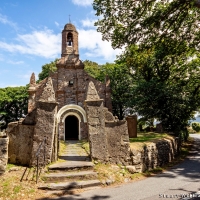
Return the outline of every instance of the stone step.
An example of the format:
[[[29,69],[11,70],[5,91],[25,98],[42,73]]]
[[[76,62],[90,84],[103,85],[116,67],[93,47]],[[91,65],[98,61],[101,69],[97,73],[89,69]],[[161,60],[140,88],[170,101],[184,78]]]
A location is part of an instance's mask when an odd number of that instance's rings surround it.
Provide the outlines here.
[[[52,173],[46,174],[42,177],[43,181],[48,182],[48,183],[51,182],[58,182],[69,181],[70,179],[70,181],[74,180],[72,181],[81,180],[89,180],[96,179],[98,176],[96,172],[90,171],[80,171],[76,172],[68,172],[56,173]]]
[[[81,189],[93,187],[100,186],[101,184],[99,180],[89,180],[85,181],[81,181],[65,182],[51,183],[42,185],[38,187],[38,189],[49,190],[66,190]]]
[[[64,162],[60,162],[50,165],[48,168],[49,171],[54,171],[58,170],[63,171],[61,170],[66,171],[75,170],[81,170],[85,169],[88,170],[93,169],[94,165],[92,162],[86,161],[68,161]]]
[[[67,155],[63,155],[58,157],[61,159],[67,161],[91,161],[91,159],[87,156],[81,156],[69,154]]]

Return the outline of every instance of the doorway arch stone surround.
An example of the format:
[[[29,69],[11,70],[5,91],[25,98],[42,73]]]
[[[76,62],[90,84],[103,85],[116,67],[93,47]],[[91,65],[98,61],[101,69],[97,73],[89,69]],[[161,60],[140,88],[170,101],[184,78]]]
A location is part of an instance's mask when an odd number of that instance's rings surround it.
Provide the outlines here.
[[[85,110],[81,107],[77,105],[73,104],[69,104],[62,107],[58,112],[56,116],[57,121],[57,125],[59,136],[60,139],[65,140],[65,121],[66,117],[71,116],[69,115],[77,117],[78,121],[79,121],[78,125],[79,133],[78,138],[79,140],[88,138],[87,137],[88,132],[87,123],[87,119]]]

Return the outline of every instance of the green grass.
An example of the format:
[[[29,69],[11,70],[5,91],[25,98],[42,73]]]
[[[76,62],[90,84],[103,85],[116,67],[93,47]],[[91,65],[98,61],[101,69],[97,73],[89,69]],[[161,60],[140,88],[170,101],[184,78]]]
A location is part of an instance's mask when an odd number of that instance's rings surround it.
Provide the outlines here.
[[[88,155],[90,155],[90,151],[89,142],[84,140],[82,140],[81,143],[82,148],[86,150],[84,151],[86,151]]]
[[[158,139],[166,138],[170,138],[170,136],[168,134],[164,133],[162,133],[148,132],[142,133],[143,132],[137,134],[137,138],[130,138],[130,143],[139,142],[145,142],[152,141]]]
[[[30,188],[29,193],[35,193],[35,189],[31,189]]]
[[[14,195],[15,194],[16,194],[20,192],[21,192],[22,188],[22,186],[20,185],[16,186],[13,188]]]
[[[9,170],[13,167],[19,167],[17,165],[8,163],[6,167],[7,172]]]

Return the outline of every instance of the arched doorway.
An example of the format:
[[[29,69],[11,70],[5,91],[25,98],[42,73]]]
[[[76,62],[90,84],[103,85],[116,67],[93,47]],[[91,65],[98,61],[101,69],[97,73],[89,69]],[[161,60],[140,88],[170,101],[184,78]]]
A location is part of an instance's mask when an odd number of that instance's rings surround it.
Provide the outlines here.
[[[65,140],[78,140],[79,132],[79,121],[77,117],[72,115],[70,115],[66,117],[65,120]]]

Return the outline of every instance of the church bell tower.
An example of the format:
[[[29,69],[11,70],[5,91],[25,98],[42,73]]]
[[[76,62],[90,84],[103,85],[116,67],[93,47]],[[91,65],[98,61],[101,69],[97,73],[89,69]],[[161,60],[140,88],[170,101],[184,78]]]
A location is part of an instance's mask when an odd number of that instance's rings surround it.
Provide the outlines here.
[[[62,32],[62,52],[61,56],[64,57],[68,55],[70,55],[72,54],[76,56],[76,55],[79,56],[78,47],[78,33],[74,25],[70,23],[66,24]]]

